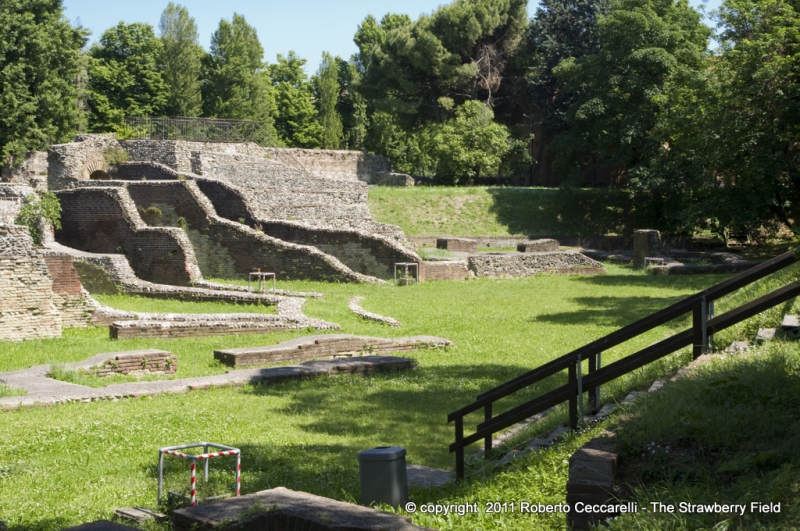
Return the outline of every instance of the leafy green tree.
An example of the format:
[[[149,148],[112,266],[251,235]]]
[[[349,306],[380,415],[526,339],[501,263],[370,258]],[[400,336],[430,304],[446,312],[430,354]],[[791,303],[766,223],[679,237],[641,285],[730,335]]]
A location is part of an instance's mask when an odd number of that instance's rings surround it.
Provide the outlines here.
[[[263,51],[255,29],[247,23],[245,17],[235,13],[232,20],[221,20],[218,28],[212,36],[210,53],[205,59],[205,81],[203,93],[203,110],[205,116],[224,118],[250,120],[264,122],[270,133],[274,133],[273,124],[273,116],[275,109],[273,93],[264,74]]]
[[[278,55],[276,64],[270,64],[268,68],[269,77],[274,87],[277,104],[275,127],[282,140],[289,146],[307,148],[319,148],[322,141],[323,129],[318,120],[318,114],[314,104],[314,89],[303,69],[307,61],[297,56],[294,51],[290,51],[286,57]]]
[[[564,59],[554,70],[556,77],[564,83],[567,96],[576,98],[567,111],[568,129],[557,136],[552,145],[557,153],[556,166],[576,183],[596,183],[603,177],[644,190],[653,189],[653,180],[659,177],[651,172],[655,161],[670,152],[671,139],[663,123],[670,110],[682,100],[691,99],[691,94],[684,94],[702,75],[707,63],[705,55],[710,29],[700,22],[700,14],[683,1],[663,0],[616,0],[611,4],[609,13],[598,21],[599,51],[581,57]]]
[[[705,131],[710,140],[707,151],[714,173],[708,176],[706,201],[702,201],[702,210],[723,235],[732,232],[754,235],[762,228],[776,228],[781,225],[795,230],[800,216],[800,32],[800,7],[797,3],[772,0],[725,0],[718,12],[720,52],[712,70],[718,96]]]
[[[367,100],[358,91],[358,85],[361,75],[357,66],[357,59],[354,55],[349,62],[337,58],[339,75],[338,80],[341,91],[336,108],[342,121],[343,131],[343,142],[345,149],[362,150],[366,139],[369,120]]]
[[[505,126],[495,123],[493,111],[481,101],[468,101],[456,109],[454,118],[442,125],[434,138],[434,155],[437,159],[436,176],[438,181],[449,184],[471,184],[480,177],[497,173],[501,163],[511,147],[510,142],[511,138]]]
[[[41,149],[50,143],[65,141],[73,134],[80,121],[76,81],[82,65],[81,49],[85,44],[88,32],[81,28],[74,28],[64,19],[62,3],[58,0],[3,0],[0,4],[0,100],[0,156],[5,160],[12,155],[22,156],[27,151]]]
[[[567,128],[566,119],[567,108],[577,99],[577,91],[564,91],[563,83],[556,78],[554,70],[561,61],[570,58],[578,59],[588,54],[596,54],[601,50],[597,33],[597,18],[608,11],[608,0],[542,0],[529,25],[525,43],[521,52],[528,82],[528,91],[523,95],[531,105],[529,110],[537,139],[537,146],[534,182],[546,182],[549,168],[546,150],[552,139]]]
[[[159,66],[163,49],[161,41],[156,37],[151,25],[142,23],[120,24],[104,32],[98,43],[91,47],[89,68],[90,126],[94,131],[113,131],[122,127],[125,116],[144,116],[157,115],[165,111],[168,98],[168,89]]]
[[[406,129],[422,122],[432,120],[442,123],[447,117],[447,108],[476,98],[492,104],[503,79],[505,64],[517,48],[525,31],[527,15],[525,0],[458,0],[440,8],[431,15],[423,15],[416,22],[408,23],[408,18],[388,15],[378,24],[369,16],[359,27],[355,40],[359,48],[359,62],[365,73],[360,90],[378,110],[392,113],[402,120]]]
[[[171,1],[162,13],[159,25],[160,37],[163,45],[162,64],[164,78],[169,90],[167,104],[165,110],[168,115],[193,117],[201,114],[201,60],[204,53],[198,42],[197,23],[189,16],[188,9]]]
[[[317,105],[322,132],[321,144],[323,149],[339,149],[343,139],[343,124],[337,108],[342,90],[339,81],[339,66],[340,58],[333,58],[328,52],[323,52],[323,58],[314,80],[317,94]]]

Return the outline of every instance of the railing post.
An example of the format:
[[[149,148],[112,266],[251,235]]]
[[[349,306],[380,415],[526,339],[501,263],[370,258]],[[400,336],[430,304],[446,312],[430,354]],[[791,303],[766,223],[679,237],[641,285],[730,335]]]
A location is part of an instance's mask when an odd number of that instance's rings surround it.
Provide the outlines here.
[[[707,320],[712,320],[715,316],[715,301],[713,300],[707,303]],[[708,335],[707,342],[706,346],[712,350],[715,350],[714,339],[714,335]]]
[[[575,363],[569,365],[568,372],[569,401],[569,425],[571,430],[576,430],[578,427],[578,403],[577,405],[578,395],[577,367]]]
[[[460,481],[464,479],[465,468],[464,457],[463,432],[463,416],[459,415],[455,420],[455,436],[456,452],[455,450],[456,458],[456,479]]]
[[[590,386],[585,390],[587,391],[590,408],[593,413],[600,409],[600,386]],[[588,359],[588,374],[591,374],[600,369],[602,365],[602,352],[598,352],[597,354],[591,355]]]
[[[492,449],[492,441],[493,437],[491,433],[485,437],[484,442],[484,458],[487,459],[489,458],[489,454]],[[484,418],[486,422],[490,421],[492,418],[492,403],[490,402],[486,404],[484,411]]]
[[[704,295],[695,305],[693,309],[693,358],[696,359],[702,355],[707,349],[707,307],[706,298]]]
[[[583,388],[582,373],[583,372],[582,365],[582,356],[578,354],[576,367],[577,371],[577,387],[578,409],[578,418],[580,423],[583,423],[584,411]]]

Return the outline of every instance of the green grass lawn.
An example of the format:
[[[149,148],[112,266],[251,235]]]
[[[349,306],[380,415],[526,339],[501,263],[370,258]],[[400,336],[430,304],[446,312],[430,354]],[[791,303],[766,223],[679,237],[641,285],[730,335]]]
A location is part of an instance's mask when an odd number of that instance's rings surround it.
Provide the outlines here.
[[[725,278],[718,275],[690,276],[648,276],[621,266],[607,265],[608,275],[581,277],[547,275],[518,279],[482,279],[460,282],[433,282],[407,287],[283,281],[280,288],[324,293],[326,298],[307,301],[305,314],[341,324],[343,333],[387,337],[428,334],[451,338],[456,348],[414,353],[420,368],[411,372],[365,377],[340,376],[261,387],[230,388],[113,402],[78,403],[0,413],[0,518],[14,531],[50,531],[111,515],[115,508],[155,504],[157,447],[205,440],[240,447],[243,452],[243,492],[281,486],[354,502],[359,498],[357,452],[375,446],[392,444],[407,447],[409,462],[452,470],[455,459],[446,451],[453,438],[453,426],[446,423],[446,414],[470,402],[483,391]],[[103,352],[150,348],[168,349],[179,357],[178,378],[228,371],[212,359],[214,348],[266,345],[309,334],[308,330],[267,335],[165,340],[109,340],[106,328],[66,331],[63,339],[0,343],[0,371],[19,369],[35,364],[75,361]],[[470,481],[441,490],[412,492],[413,500],[462,500],[483,502],[511,495],[530,501],[563,500],[566,477],[565,457],[592,433],[581,434],[557,449],[517,461],[499,475],[475,474]],[[682,352],[603,389],[604,398],[616,397],[687,360]],[[438,518],[415,516],[415,522],[440,529],[496,529],[499,524],[487,516]],[[603,354],[605,364],[689,325],[685,319],[663,327]],[[506,529],[563,529],[563,518],[516,515],[501,522]],[[366,296],[361,305],[367,310],[396,318],[404,324],[400,328],[387,327],[353,315],[346,303],[354,295]],[[518,401],[564,383],[565,375],[556,375],[518,397]],[[122,297],[104,300],[119,307],[134,303]],[[472,430],[481,415],[466,420]],[[513,404],[499,403],[497,412]]]
[[[612,233],[629,233],[636,227],[637,213],[625,190],[594,189],[562,190],[550,188],[454,187],[417,187],[403,188],[379,187],[369,189],[369,207],[376,221],[400,225],[408,236],[434,236],[438,235],[469,236],[504,236],[508,235],[553,236],[594,236]]]

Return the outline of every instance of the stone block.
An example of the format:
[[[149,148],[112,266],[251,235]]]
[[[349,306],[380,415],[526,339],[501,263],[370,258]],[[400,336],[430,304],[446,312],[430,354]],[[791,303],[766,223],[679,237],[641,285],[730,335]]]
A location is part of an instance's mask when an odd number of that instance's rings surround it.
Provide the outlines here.
[[[570,458],[569,477],[571,481],[593,482],[601,484],[609,484],[613,485],[616,475],[618,454],[607,451],[588,448],[584,447],[575,452]]]
[[[559,251],[559,242],[554,239],[538,239],[519,243],[518,242],[517,249],[520,252],[544,252]]]
[[[138,529],[125,525],[120,524],[105,520],[101,520],[73,527],[63,529],[62,531],[138,531]]]
[[[410,186],[414,186],[415,182],[414,178],[406,174],[385,172],[381,172],[371,175],[370,184],[381,186],[398,186],[403,187]]]
[[[447,250],[453,252],[460,252],[473,253],[477,252],[477,241],[475,240],[464,238],[455,238],[451,237],[449,238],[437,238],[436,243],[436,248]]]
[[[645,258],[657,256],[661,250],[661,239],[659,231],[655,230],[636,230],[633,237],[634,243],[634,268],[645,268]]]

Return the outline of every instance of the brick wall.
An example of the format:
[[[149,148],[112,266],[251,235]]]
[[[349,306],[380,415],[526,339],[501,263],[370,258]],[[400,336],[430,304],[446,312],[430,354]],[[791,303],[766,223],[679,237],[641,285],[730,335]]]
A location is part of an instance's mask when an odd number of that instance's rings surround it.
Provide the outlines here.
[[[138,181],[145,180],[177,180],[178,173],[170,168],[161,164],[153,162],[128,162],[120,164],[113,168],[111,175],[114,179]]]
[[[188,226],[186,231],[194,249],[200,269],[204,275],[227,278],[246,278],[248,272],[255,268],[273,272],[281,279],[306,279],[340,281],[353,281],[357,279],[351,273],[313,248],[284,242],[241,225],[216,216],[213,207],[194,182],[185,181],[170,183],[129,183],[128,189],[138,208],[158,207],[165,213],[170,212],[185,219]],[[165,223],[176,222],[165,218]]]
[[[17,226],[3,225],[0,229],[0,340],[21,340],[25,339],[57,337],[61,335],[62,320],[54,304],[53,284],[48,272],[46,263],[34,246],[26,228]]]
[[[465,280],[471,276],[465,260],[460,260],[456,261],[433,261],[420,263],[420,282],[444,280]]]
[[[124,254],[138,277],[144,280],[163,284],[186,285],[201,278],[190,243],[184,232],[180,229],[147,227],[140,219],[133,202],[124,188],[86,188],[57,192],[62,206],[62,229],[55,231],[56,240],[64,245],[88,252]]]

